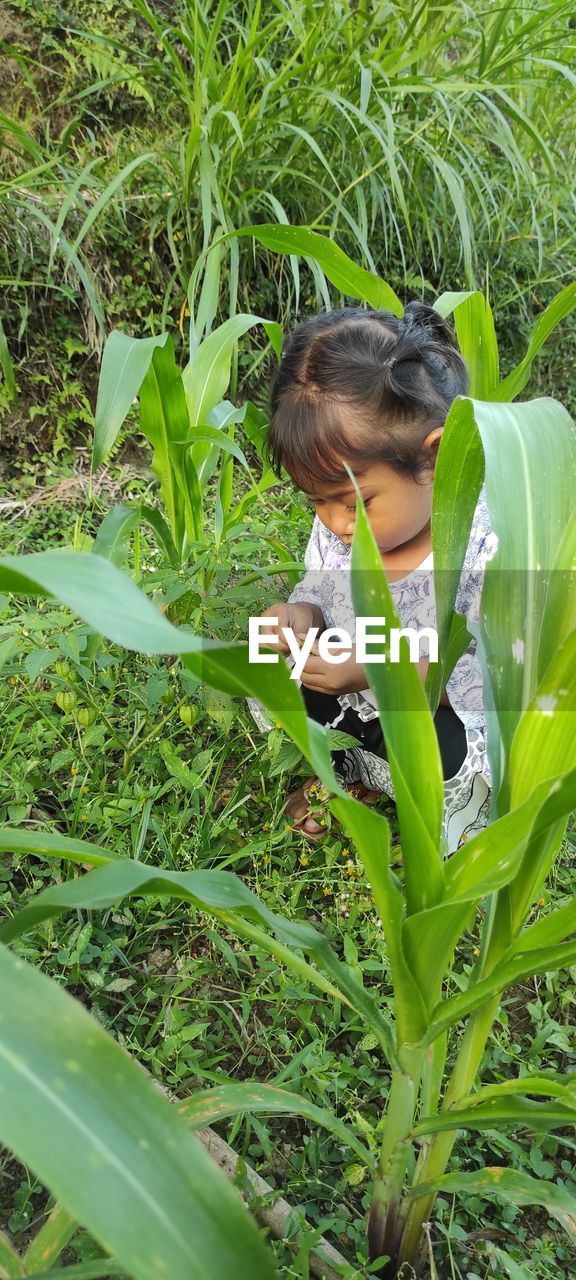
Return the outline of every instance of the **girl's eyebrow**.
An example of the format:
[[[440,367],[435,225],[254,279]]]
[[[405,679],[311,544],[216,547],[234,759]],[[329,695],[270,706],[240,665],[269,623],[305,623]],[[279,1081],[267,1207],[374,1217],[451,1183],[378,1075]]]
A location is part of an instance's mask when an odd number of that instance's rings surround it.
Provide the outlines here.
[[[304,496],[313,501],[326,498],[331,499],[347,498],[355,496],[355,490],[349,488],[347,489],[325,495],[315,495],[302,490]],[[370,488],[370,484],[366,483],[366,484],[359,486],[361,491]]]

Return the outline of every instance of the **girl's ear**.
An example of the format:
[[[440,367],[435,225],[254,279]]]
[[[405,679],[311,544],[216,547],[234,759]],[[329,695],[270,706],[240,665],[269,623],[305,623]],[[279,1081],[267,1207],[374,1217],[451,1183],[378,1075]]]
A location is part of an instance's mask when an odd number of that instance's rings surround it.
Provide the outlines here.
[[[435,467],[438,449],[442,435],[443,427],[438,427],[430,431],[421,444],[421,451],[426,457],[426,469],[433,472]]]
[[[421,448],[424,450],[428,450],[432,451],[435,459],[442,434],[443,430],[443,427],[438,427],[431,430],[422,442]]]

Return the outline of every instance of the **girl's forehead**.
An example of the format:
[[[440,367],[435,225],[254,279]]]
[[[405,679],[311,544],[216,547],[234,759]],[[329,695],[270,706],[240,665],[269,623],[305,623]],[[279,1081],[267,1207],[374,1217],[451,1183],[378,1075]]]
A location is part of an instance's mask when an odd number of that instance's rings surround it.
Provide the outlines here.
[[[335,482],[329,481],[315,480],[302,489],[307,498],[340,499],[354,497],[355,493],[354,485],[345,472],[341,479]],[[362,495],[369,487],[376,487],[380,488],[390,483],[394,476],[393,469],[382,462],[363,467],[360,471],[351,467]]]

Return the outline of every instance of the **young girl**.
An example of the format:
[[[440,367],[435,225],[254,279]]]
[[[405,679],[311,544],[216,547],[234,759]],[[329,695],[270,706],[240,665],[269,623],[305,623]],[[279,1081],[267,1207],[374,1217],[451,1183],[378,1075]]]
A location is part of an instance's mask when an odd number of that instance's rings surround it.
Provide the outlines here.
[[[263,616],[279,619],[269,631],[278,635],[278,652],[290,652],[281,629],[286,625],[302,636],[311,628],[343,627],[354,638],[355,622],[349,570],[356,504],[356,493],[343,464],[347,463],[357,479],[402,626],[419,630],[436,625],[431,530],[431,504],[435,459],[446,416],[455,397],[468,391],[467,369],[442,318],[426,304],[410,302],[401,320],[388,312],[349,308],[324,313],[299,325],[286,342],[271,393],[271,417],[265,450],[278,476],[283,467],[315,507],[316,514],[305,556],[306,574],[285,602],[272,604]],[[444,775],[443,837],[447,854],[488,821],[490,786],[480,665],[473,640],[448,679],[435,719]],[[364,667],[356,661],[355,652],[342,664],[326,663],[313,648],[301,675],[301,689],[310,718],[355,737],[359,746],[333,752],[334,768],[346,787],[368,803],[379,792],[395,795],[378,715]],[[483,569],[497,548],[482,489],[477,505],[456,601],[457,612],[478,621]],[[285,810],[309,839],[320,839],[325,829],[310,816],[310,789],[318,779],[311,778],[289,797]],[[272,728],[259,702],[247,700],[259,728]],[[425,678],[428,658],[419,660],[420,677]]]

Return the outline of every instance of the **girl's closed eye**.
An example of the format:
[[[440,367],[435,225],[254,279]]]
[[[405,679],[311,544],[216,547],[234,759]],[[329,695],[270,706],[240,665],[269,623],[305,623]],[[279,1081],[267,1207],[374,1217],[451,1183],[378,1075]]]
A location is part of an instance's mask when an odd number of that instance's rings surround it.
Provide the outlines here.
[[[346,512],[356,512],[356,503],[352,506],[346,506]],[[371,497],[364,500],[364,507],[367,508],[370,504],[372,500]]]

